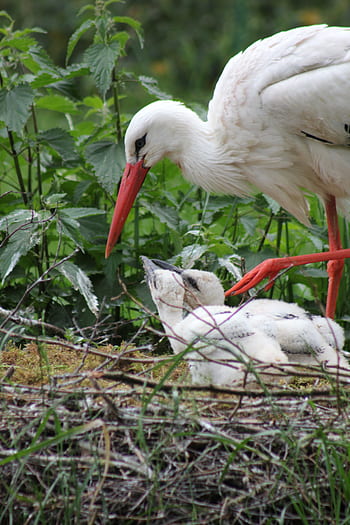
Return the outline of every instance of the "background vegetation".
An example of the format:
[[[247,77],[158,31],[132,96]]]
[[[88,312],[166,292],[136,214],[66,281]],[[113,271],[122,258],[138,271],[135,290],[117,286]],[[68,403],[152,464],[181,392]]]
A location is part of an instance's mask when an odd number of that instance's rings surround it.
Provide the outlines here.
[[[125,3],[112,3],[104,10],[102,2],[97,2],[97,12],[77,0],[59,6],[54,3],[5,3],[8,15],[2,15],[2,91],[11,94],[3,98],[2,117],[3,124],[0,185],[3,240],[0,257],[2,282],[0,294],[3,308],[26,311],[30,318],[77,330],[96,325],[97,312],[101,330],[104,318],[103,330],[120,337],[130,333],[133,326],[113,323],[139,316],[133,304],[121,291],[117,276],[122,276],[129,292],[147,301],[138,255],[154,256],[217,271],[228,287],[240,274],[243,256],[247,270],[265,257],[286,253],[295,254],[325,249],[327,241],[323,210],[316,198],[310,198],[313,223],[311,233],[265,197],[242,199],[210,196],[186,183],[177,169],[165,161],[152,170],[126,227],[121,241],[108,261],[104,260],[103,251],[118,181],[123,168],[123,135],[130,117],[142,105],[156,98],[171,96],[191,105],[203,116],[215,82],[228,58],[257,39],[279,30],[310,23],[346,24],[350,17],[348,2],[337,1],[331,7],[328,2],[261,2],[256,1],[178,2],[175,11],[170,1],[144,3],[131,0]],[[302,302],[305,307],[318,311],[325,300],[326,282],[324,265],[293,270],[276,284],[273,296]],[[346,321],[347,288],[348,278],[346,273],[338,308],[338,317]],[[345,222],[342,226],[344,245],[349,239]],[[14,99],[17,104],[9,114],[8,106]]]
[[[159,342],[158,322],[147,307],[154,309],[144,284],[139,255],[152,256],[217,272],[227,287],[242,273],[265,258],[286,253],[293,255],[328,248],[323,208],[317,198],[310,197],[312,229],[305,229],[264,195],[244,199],[209,195],[185,182],[177,168],[165,160],[150,172],[113,255],[105,261],[104,249],[118,182],[124,166],[123,135],[133,113],[148,101],[169,96],[183,100],[204,116],[213,87],[228,58],[257,39],[300,24],[322,23],[350,25],[350,8],[346,2],[263,1],[177,1],[137,1],[96,3],[31,1],[5,3],[0,17],[0,279],[0,343],[3,367],[0,464],[7,469],[0,488],[7,504],[1,509],[0,522],[46,523],[52,521],[51,509],[59,509],[56,523],[106,523],[112,519],[160,523],[185,523],[231,523],[234,514],[242,523],[284,521],[345,523],[349,500],[347,419],[348,392],[337,383],[285,402],[281,391],[274,399],[261,393],[250,413],[253,399],[240,392],[227,397],[216,390],[208,403],[181,386],[177,390],[167,383],[175,365],[166,357],[167,372],[158,367],[169,347]],[[312,311],[322,311],[326,290],[325,265],[294,269],[279,279],[269,296],[297,302]],[[347,265],[336,314],[347,329],[349,274]],[[121,497],[132,494],[130,509],[120,508],[114,487],[126,487]],[[172,515],[177,495],[174,487],[180,487],[183,514]],[[348,223],[340,221],[344,245],[350,245]],[[230,423],[238,417],[247,421],[248,433]],[[155,330],[155,336],[144,330],[145,323]],[[266,506],[257,505],[259,493]],[[206,471],[207,485],[199,480]],[[77,471],[77,458],[85,457]],[[173,439],[169,433],[170,421],[173,425]],[[212,495],[219,485],[220,495]]]

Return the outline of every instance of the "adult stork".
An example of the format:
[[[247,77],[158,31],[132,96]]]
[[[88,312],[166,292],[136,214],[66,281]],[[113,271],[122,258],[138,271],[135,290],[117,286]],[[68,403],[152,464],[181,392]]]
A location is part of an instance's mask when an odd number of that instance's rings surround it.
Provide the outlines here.
[[[345,258],[350,257],[350,249],[342,249],[338,224],[337,207],[344,215],[349,211],[350,177],[350,28],[332,27],[318,25],[292,29],[256,42],[247,49],[230,59],[216,85],[205,122],[184,105],[174,101],[157,101],[141,109],[132,119],[125,135],[126,166],[121,183],[106,247],[107,257],[119,236],[132,205],[149,169],[166,156],[178,165],[187,179],[208,191],[243,196],[258,190],[270,196],[304,224],[309,225],[306,193],[314,192],[323,199],[328,223],[329,252],[266,260],[249,272],[225,294],[238,294],[246,291],[268,276],[270,286],[279,271],[292,266],[321,261],[328,261],[327,268],[329,278],[326,316],[334,317],[339,286]]]

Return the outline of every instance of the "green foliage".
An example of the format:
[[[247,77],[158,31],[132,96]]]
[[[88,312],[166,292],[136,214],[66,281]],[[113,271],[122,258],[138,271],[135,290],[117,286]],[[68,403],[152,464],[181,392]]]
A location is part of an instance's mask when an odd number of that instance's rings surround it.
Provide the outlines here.
[[[140,24],[129,17],[114,16],[110,10],[116,2],[98,2],[84,9],[85,19],[69,40],[66,67],[57,67],[36,39],[36,34],[45,32],[39,28],[17,30],[11,17],[5,12],[0,13],[0,122],[2,126],[0,137],[0,154],[1,164],[0,195],[2,214],[0,225],[2,236],[0,251],[1,298],[3,307],[16,309],[31,306],[33,316],[65,326],[77,317],[81,323],[91,322],[99,311],[99,303],[103,302],[110,307],[110,299],[115,292],[109,285],[110,277],[107,273],[111,265],[105,264],[103,255],[108,226],[106,219],[106,203],[114,204],[110,196],[115,190],[124,157],[121,141],[123,133],[122,124],[127,119],[119,114],[119,87],[124,78],[124,73],[118,69],[119,61],[125,54],[125,47],[130,35],[124,28],[130,28],[142,42]],[[90,40],[81,61],[67,65],[81,36],[88,32]],[[81,85],[89,85],[89,96],[78,96]],[[82,316],[87,306],[91,314]],[[79,299],[79,294],[85,299],[85,306]],[[102,293],[95,292],[96,282]]]
[[[115,15],[111,10],[120,8],[120,1],[96,1],[95,5],[86,5],[80,12],[82,21],[68,40],[65,66],[58,66],[38,40],[46,32],[39,28],[17,30],[9,14],[0,12],[0,159],[1,163],[0,196],[2,215],[0,222],[1,239],[0,252],[1,303],[6,309],[31,309],[31,316],[62,327],[89,326],[99,317],[110,316],[113,321],[139,319],[140,311],[127,296],[121,294],[118,278],[122,277],[128,292],[149,303],[139,259],[140,255],[155,256],[184,265],[216,271],[228,288],[246,270],[268,257],[286,254],[294,255],[326,249],[327,239],[323,208],[316,198],[310,198],[313,227],[310,231],[291,218],[272,200],[261,196],[242,199],[226,196],[212,196],[186,183],[177,167],[166,161],[154,167],[147,177],[140,196],[126,224],[121,240],[108,260],[104,260],[104,248],[118,181],[124,166],[123,134],[131,115],[123,108],[135,107],[135,102],[126,97],[126,88],[137,86],[144,99],[170,97],[159,89],[154,78],[124,70],[130,43],[143,46],[141,24],[129,16]],[[277,281],[272,293],[274,297],[302,303],[308,309],[319,311],[326,294],[325,265],[293,269]],[[345,284],[340,293],[338,316],[346,318],[347,297]],[[344,222],[342,229],[344,245],[349,244],[348,225]],[[232,298],[231,303],[237,303],[241,298]],[[129,324],[127,336],[134,330]]]

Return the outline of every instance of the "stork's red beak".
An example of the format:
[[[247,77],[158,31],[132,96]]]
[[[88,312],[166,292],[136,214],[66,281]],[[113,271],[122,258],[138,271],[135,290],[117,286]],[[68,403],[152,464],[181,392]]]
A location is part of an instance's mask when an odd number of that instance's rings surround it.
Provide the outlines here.
[[[106,259],[110,254],[112,249],[119,237],[129,213],[149,169],[143,166],[143,160],[141,160],[135,164],[127,163],[123,174],[119,190],[107,241],[105,252]]]

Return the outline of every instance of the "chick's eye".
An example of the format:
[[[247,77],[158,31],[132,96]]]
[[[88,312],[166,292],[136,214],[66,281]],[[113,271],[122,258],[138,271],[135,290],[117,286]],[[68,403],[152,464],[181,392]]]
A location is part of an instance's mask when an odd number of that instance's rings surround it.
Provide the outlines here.
[[[135,141],[135,148],[137,154],[145,145],[146,141],[146,133],[143,137],[139,138]]]
[[[186,284],[190,287],[197,290],[198,291],[200,291],[200,289],[195,279],[190,276],[184,275],[182,276],[185,283]]]

